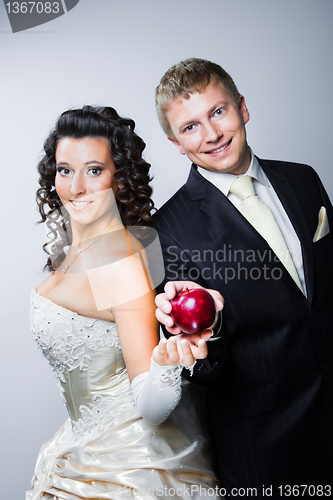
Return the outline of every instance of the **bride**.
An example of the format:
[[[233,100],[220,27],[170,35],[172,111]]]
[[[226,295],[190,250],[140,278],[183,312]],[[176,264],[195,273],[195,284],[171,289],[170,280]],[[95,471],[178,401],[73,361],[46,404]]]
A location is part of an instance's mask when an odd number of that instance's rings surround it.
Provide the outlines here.
[[[51,273],[32,293],[31,310],[31,326],[37,344],[53,369],[70,417],[51,440],[43,445],[38,457],[31,489],[26,495],[26,500],[42,499],[142,499],[199,498],[203,496],[218,498],[218,484],[212,471],[208,442],[194,409],[192,395],[186,391],[178,408],[173,412],[181,397],[181,371],[183,366],[191,368],[197,358],[206,357],[207,349],[204,340],[195,348],[184,339],[178,344],[174,338],[159,341],[157,324],[154,314],[154,276],[150,265],[151,257],[151,231],[132,227],[148,225],[152,207],[149,171],[150,165],[143,160],[142,154],[145,144],[134,132],[134,121],[120,117],[113,108],[85,106],[62,114],[44,145],[45,155],[39,164],[40,186],[37,197],[41,217],[48,227],[50,241],[43,246],[49,257],[46,266]],[[132,233],[142,235],[141,243]]]

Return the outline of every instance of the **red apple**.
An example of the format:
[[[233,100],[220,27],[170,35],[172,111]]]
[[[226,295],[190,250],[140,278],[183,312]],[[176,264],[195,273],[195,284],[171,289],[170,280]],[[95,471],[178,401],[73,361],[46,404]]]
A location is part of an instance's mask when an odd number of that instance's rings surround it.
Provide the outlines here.
[[[203,331],[204,329],[212,327],[214,323],[216,315],[215,303],[211,294],[204,289],[198,288],[194,289],[186,289],[181,292],[171,301],[172,309],[171,316],[176,326],[178,326],[185,333],[191,334]]]

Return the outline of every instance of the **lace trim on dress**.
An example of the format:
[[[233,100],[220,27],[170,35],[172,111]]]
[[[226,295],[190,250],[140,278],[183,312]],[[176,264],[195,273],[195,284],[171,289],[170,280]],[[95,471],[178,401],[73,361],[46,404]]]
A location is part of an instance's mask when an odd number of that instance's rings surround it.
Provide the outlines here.
[[[120,343],[115,323],[81,316],[58,305],[46,298],[33,291],[31,302],[31,312],[30,317],[31,329],[38,347],[42,352],[45,357],[52,368],[57,378],[63,383],[66,383],[63,374],[65,370],[71,371],[77,368],[81,370],[86,366],[90,358],[85,351],[85,346],[95,351],[100,347],[115,347],[120,350]],[[47,307],[47,314],[43,313]]]
[[[121,395],[114,397],[104,397],[95,395],[92,399],[92,406],[88,407],[83,405],[79,407],[81,418],[77,421],[72,421],[73,436],[75,441],[79,440],[83,436],[88,434],[91,440],[92,435],[99,434],[104,431],[109,427],[111,422],[121,414],[126,419],[137,413],[139,417],[139,414],[136,409],[133,399],[129,400],[125,395]]]

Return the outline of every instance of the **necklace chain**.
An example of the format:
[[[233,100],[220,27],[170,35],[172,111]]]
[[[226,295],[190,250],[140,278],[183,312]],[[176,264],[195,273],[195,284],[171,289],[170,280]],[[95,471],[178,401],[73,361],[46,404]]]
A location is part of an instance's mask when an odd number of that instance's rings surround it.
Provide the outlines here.
[[[115,227],[123,223],[120,222],[109,228],[103,233],[97,237],[96,237],[94,241],[85,247],[86,248],[81,249],[81,243],[78,244],[79,248],[79,252],[76,255],[72,261],[73,262],[68,263],[69,252],[72,246],[72,244],[69,248],[66,257],[65,261],[65,265],[63,269],[60,271],[66,274],[68,270],[74,263],[79,255],[85,251],[93,245],[104,235],[109,231]]]

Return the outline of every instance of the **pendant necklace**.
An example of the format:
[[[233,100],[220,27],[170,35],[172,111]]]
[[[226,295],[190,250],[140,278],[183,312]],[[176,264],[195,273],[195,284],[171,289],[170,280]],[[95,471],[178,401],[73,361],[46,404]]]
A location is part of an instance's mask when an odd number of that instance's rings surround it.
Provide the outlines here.
[[[110,228],[107,228],[107,230],[96,238],[95,239],[95,240],[84,248],[81,248],[81,243],[78,244],[79,250],[79,251],[76,255],[72,261],[73,262],[68,263],[68,259],[69,253],[71,246],[69,248],[66,256],[64,268],[60,270],[65,274],[66,274],[68,270],[74,263],[79,255],[96,243],[99,239],[109,231],[119,225],[123,223],[121,221]]]

